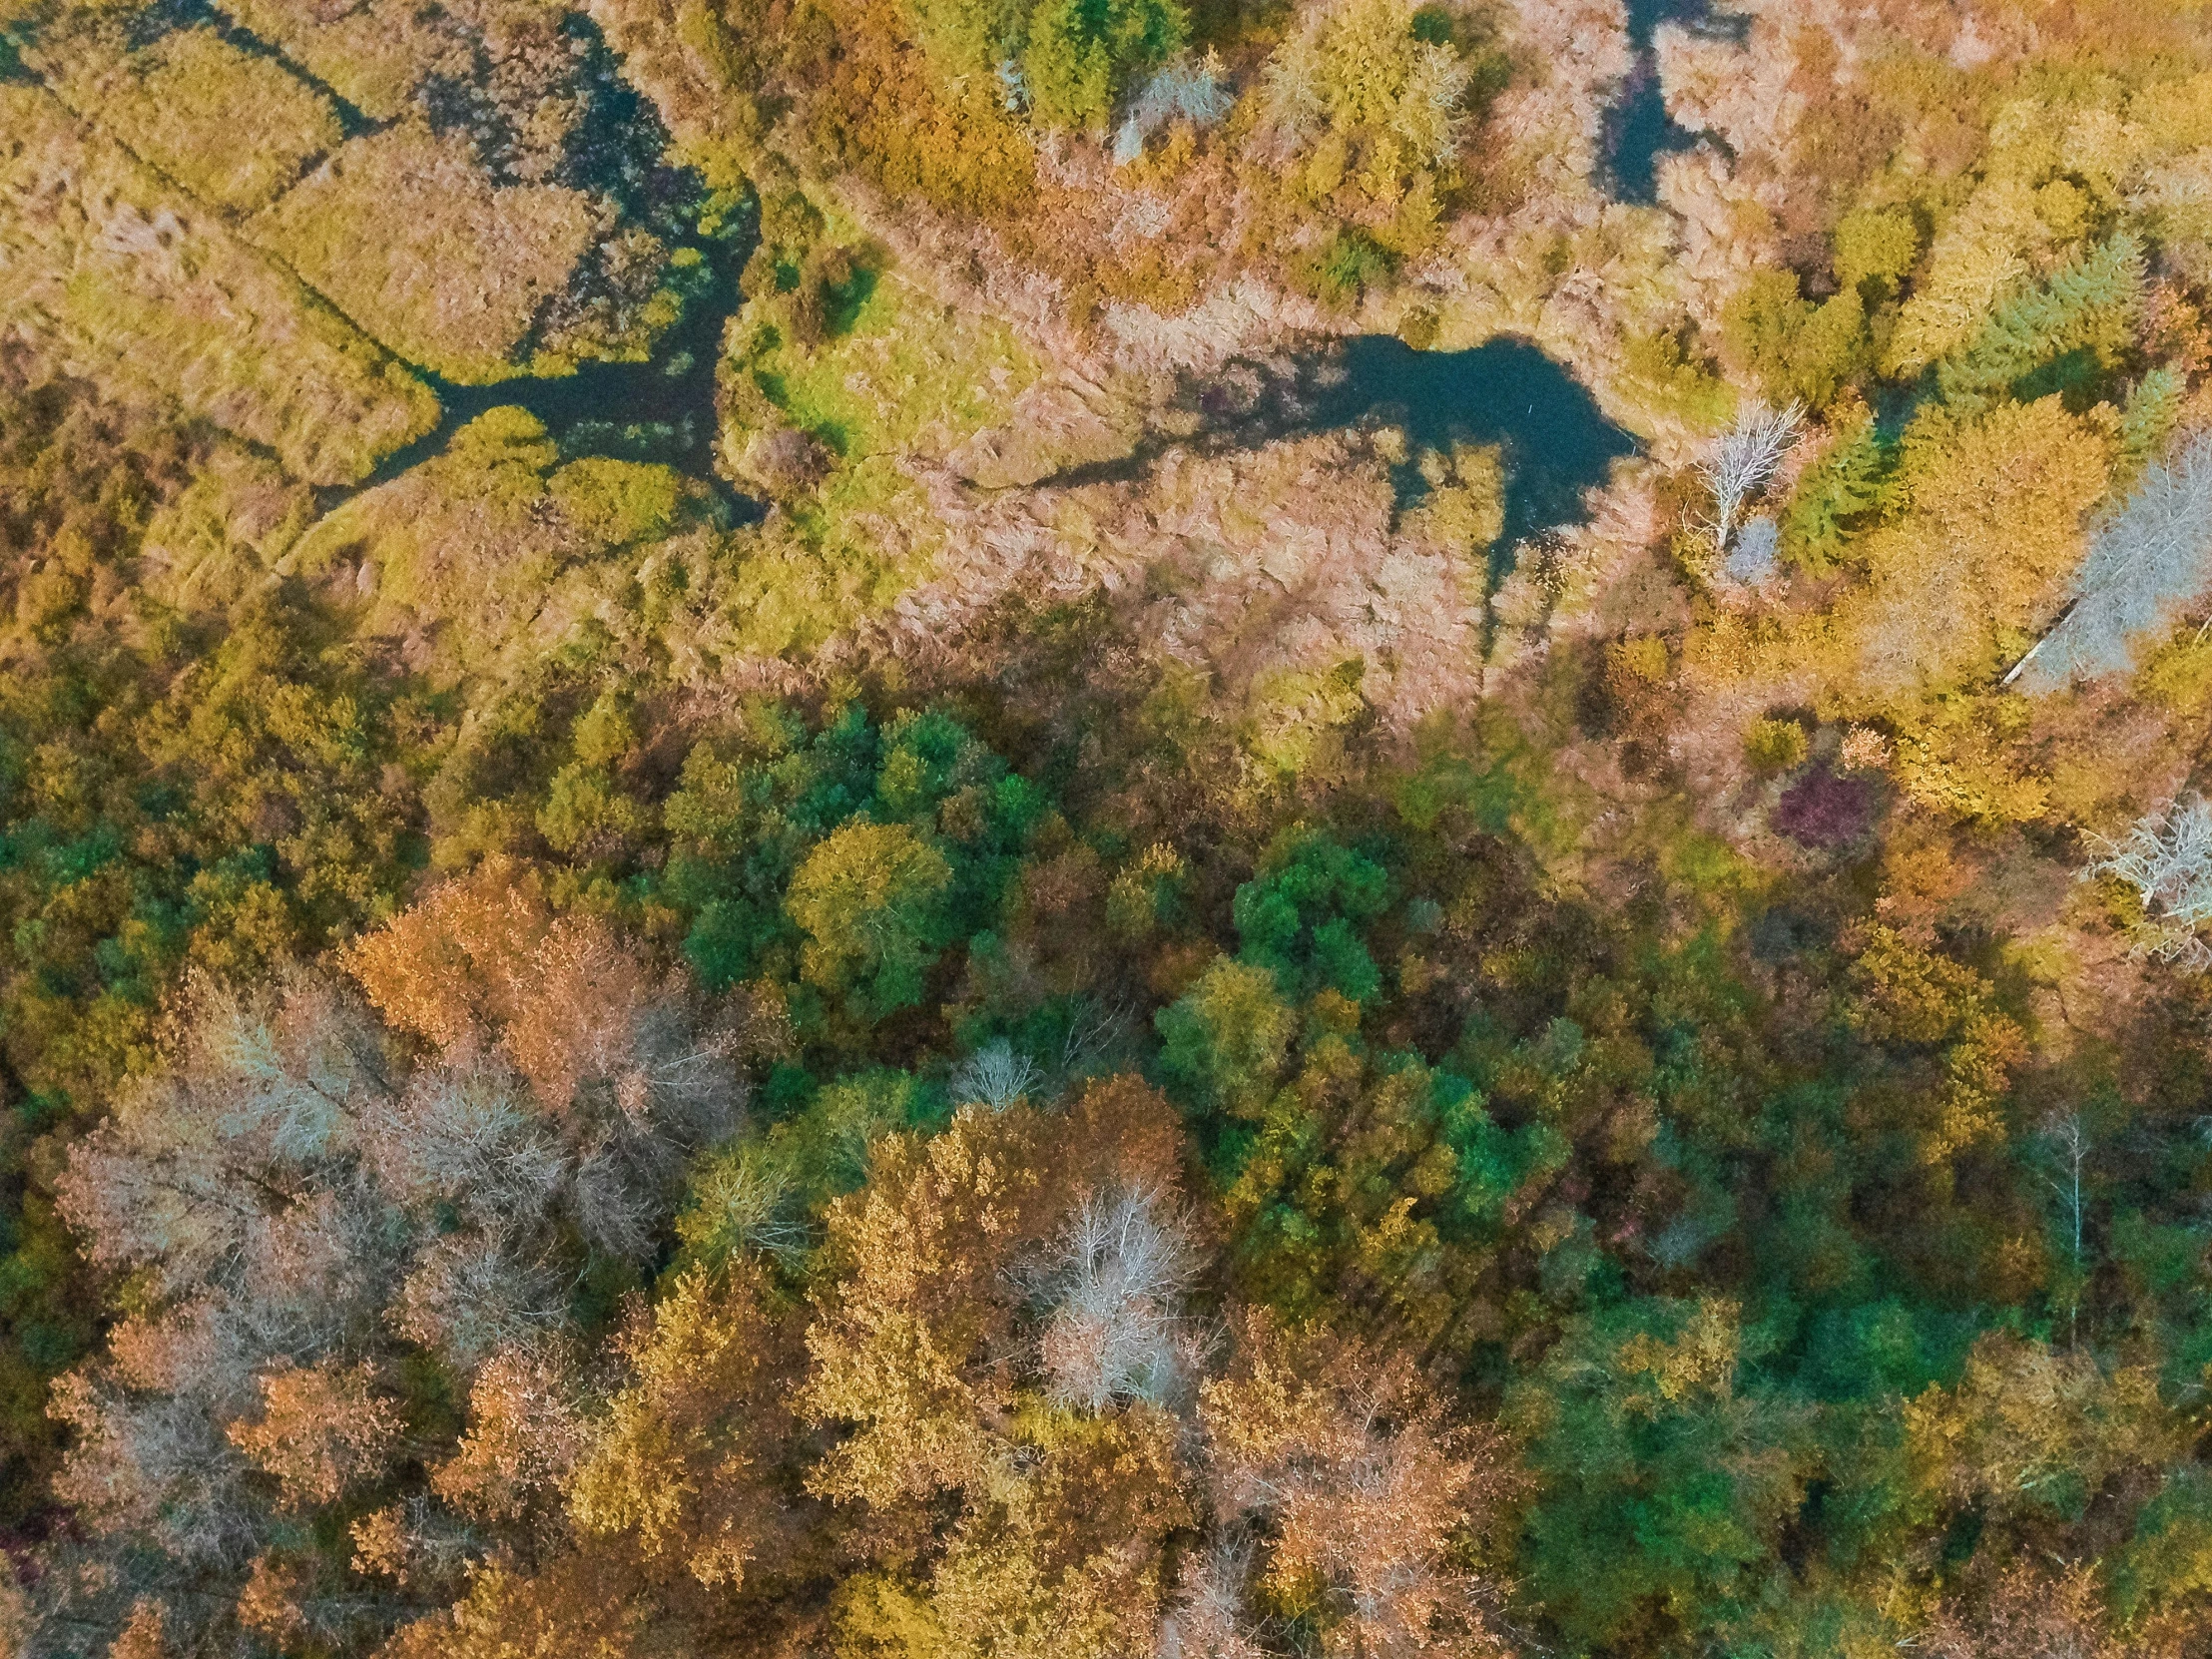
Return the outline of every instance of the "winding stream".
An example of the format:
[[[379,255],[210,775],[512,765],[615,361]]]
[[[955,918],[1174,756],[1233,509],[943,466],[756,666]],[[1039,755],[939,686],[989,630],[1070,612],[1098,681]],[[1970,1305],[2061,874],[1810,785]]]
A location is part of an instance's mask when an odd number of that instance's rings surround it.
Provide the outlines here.
[[[1654,55],[1654,35],[1661,23],[1675,23],[1697,32],[1737,38],[1748,25],[1748,18],[1714,16],[1711,0],[1627,0],[1629,30],[1636,61],[1606,121],[1605,151],[1614,194],[1619,200],[1647,206],[1656,204],[1656,167],[1663,156],[1692,148],[1702,136],[1679,126],[1667,111]]]
[[[1206,447],[1245,447],[1279,437],[1382,422],[1403,428],[1412,453],[1461,441],[1502,446],[1508,475],[1503,546],[1580,517],[1581,492],[1604,481],[1611,461],[1634,451],[1634,440],[1606,419],[1587,390],[1566,368],[1527,340],[1505,336],[1456,353],[1414,350],[1393,335],[1360,335],[1275,364],[1272,375],[1245,368],[1190,388],[1186,402],[1205,422],[1194,440]],[[457,428],[496,406],[522,407],[542,422],[566,455],[607,455],[664,463],[715,486],[743,521],[758,517],[762,507],[718,478],[713,465],[716,438],[715,371],[725,321],[736,299],[731,251],[708,248],[708,276],[649,362],[584,364],[574,375],[466,386],[429,377],[443,410],[437,428],[384,459],[368,484],[385,482],[439,451]],[[1058,484],[1132,476],[1166,443],[1153,440],[1125,460],[1057,476]],[[1410,461],[1395,476],[1401,499],[1414,500],[1425,487]]]
[[[661,337],[650,360],[640,362],[590,361],[564,377],[518,377],[485,385],[460,385],[416,367],[415,372],[434,389],[442,412],[432,431],[385,457],[363,487],[387,481],[441,450],[456,429],[495,407],[522,407],[542,422],[567,456],[589,454],[661,462],[713,484],[740,503],[712,467],[716,434],[715,379],[724,323],[738,301],[733,270],[748,252],[703,244],[703,273],[680,317]]]
[[[664,135],[653,110],[623,81],[598,31],[578,22],[590,63],[591,105],[577,138],[570,182],[608,193],[674,245],[698,253],[683,313],[644,362],[585,362],[568,376],[515,378],[487,385],[460,385],[416,368],[438,397],[441,417],[431,432],[385,457],[363,488],[387,481],[440,451],[458,428],[496,406],[519,406],[542,422],[565,456],[604,455],[667,464],[713,487],[737,522],[757,521],[765,508],[717,475],[716,373],[726,321],[740,302],[736,277],[753,249],[750,233],[719,240],[696,237],[680,204],[698,197],[697,184],[660,163]],[[1508,478],[1501,548],[1580,516],[1582,491],[1604,481],[1610,462],[1635,448],[1565,367],[1525,340],[1502,338],[1459,352],[1417,351],[1390,334],[1323,343],[1278,360],[1256,376],[1250,364],[1186,389],[1182,404],[1200,417],[1199,444],[1234,447],[1290,435],[1384,421],[1404,429],[1413,453],[1460,440],[1502,447]],[[1640,67],[1617,111],[1611,165],[1647,192],[1657,155],[1693,141],[1667,119],[1651,60],[1651,34],[1661,20],[1704,26],[1711,0],[1628,0]],[[1401,502],[1415,500],[1426,487],[1409,460],[1394,476]],[[1161,445],[1150,440],[1125,461],[1096,469],[1103,477],[1134,472]],[[164,0],[172,10],[215,16],[208,0]]]

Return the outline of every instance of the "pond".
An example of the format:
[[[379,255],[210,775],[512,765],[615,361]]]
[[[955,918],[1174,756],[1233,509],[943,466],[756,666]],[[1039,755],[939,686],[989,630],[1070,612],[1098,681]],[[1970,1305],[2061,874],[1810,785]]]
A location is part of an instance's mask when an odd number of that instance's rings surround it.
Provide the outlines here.
[[[1419,351],[1391,335],[1363,335],[1261,368],[1245,364],[1187,389],[1184,401],[1203,421],[1192,442],[1214,449],[1248,446],[1276,437],[1382,422],[1403,428],[1413,453],[1459,441],[1502,446],[1508,474],[1504,547],[1541,530],[1577,520],[1582,492],[1605,481],[1611,460],[1634,451],[1634,439],[1606,420],[1588,391],[1564,367],[1524,338],[1500,337],[1468,351]],[[664,336],[650,362],[584,364],[573,375],[461,386],[428,376],[440,399],[442,416],[435,430],[384,459],[370,483],[385,481],[441,450],[455,429],[494,407],[519,406],[539,418],[567,456],[592,454],[666,463],[716,487],[740,522],[755,520],[763,509],[715,474],[715,373],[725,319],[736,299],[732,251],[709,246],[684,316]],[[1167,444],[1153,439],[1127,460],[1058,475],[1061,485],[1133,475]],[[1409,458],[1394,480],[1408,503],[1425,487]]]
[[[710,194],[697,176],[666,161],[671,141],[652,106],[622,78],[617,60],[593,22],[572,12],[560,24],[577,56],[583,105],[554,182],[585,190],[619,206],[624,223],[653,232],[672,251],[665,280],[685,298],[681,316],[656,342],[649,361],[586,361],[568,376],[521,376],[485,385],[461,385],[410,363],[439,399],[441,419],[427,435],[385,457],[366,484],[384,482],[440,451],[455,430],[494,407],[520,407],[539,418],[567,456],[599,455],[666,463],[711,485],[741,520],[760,516],[760,505],[734,491],[714,470],[716,372],[725,321],[739,302],[737,276],[753,251],[758,231],[749,210],[716,235],[701,234],[700,213]],[[209,0],[163,0],[165,6],[214,16]]]
[[[684,311],[644,362],[584,362],[571,374],[463,386],[423,372],[439,399],[442,414],[434,430],[385,458],[368,482],[384,482],[440,451],[455,430],[494,407],[520,406],[541,421],[566,456],[601,455],[667,464],[712,486],[738,522],[756,521],[765,508],[717,475],[716,375],[725,323],[740,301],[737,278],[758,235],[749,215],[721,238],[697,235],[687,208],[705,195],[697,180],[665,165],[665,139],[654,112],[620,79],[612,54],[589,24],[573,21],[588,69],[589,100],[567,163],[568,181],[622,202],[626,216],[657,231],[686,264],[672,275],[685,293]],[[1414,452],[1458,440],[1502,445],[1507,466],[1505,549],[1529,534],[1579,518],[1581,492],[1604,481],[1611,460],[1632,451],[1632,439],[1605,420],[1585,388],[1531,342],[1505,337],[1459,352],[1418,352],[1389,334],[1327,343],[1262,365],[1242,364],[1186,388],[1180,402],[1200,419],[1192,440],[1205,447],[1235,447],[1279,436],[1382,420],[1404,427]],[[1629,0],[1647,65],[1651,29],[1661,17],[1701,17],[1708,0]],[[1155,437],[1128,460],[1082,471],[1127,476],[1166,444]],[[1401,500],[1413,500],[1426,487],[1409,461],[1395,478]],[[167,5],[206,12],[209,0],[167,0]]]
[[[1634,439],[1606,420],[1588,391],[1568,370],[1526,339],[1504,336],[1462,351],[1417,351],[1393,335],[1362,335],[1262,364],[1242,363],[1186,387],[1180,403],[1198,418],[1198,431],[1179,440],[1155,436],[1126,459],[1061,473],[1052,482],[1063,485],[1133,476],[1174,440],[1213,450],[1253,446],[1272,438],[1372,424],[1396,424],[1409,438],[1409,458],[1393,477],[1401,500],[1409,504],[1426,489],[1413,463],[1419,451],[1461,441],[1502,447],[1507,475],[1503,549],[1532,534],[1580,518],[1582,492],[1605,481],[1611,461],[1634,451]],[[667,464],[713,486],[737,522],[756,522],[765,508],[716,475],[716,370],[725,322],[738,298],[734,274],[748,249],[701,242],[685,310],[646,362],[591,362],[562,377],[520,377],[487,385],[459,385],[426,374],[441,402],[441,418],[432,432],[386,457],[369,482],[384,482],[440,451],[456,429],[493,407],[518,406],[540,419],[566,456],[603,455]]]
[[[1412,452],[1460,441],[1501,446],[1505,456],[1507,483],[1502,549],[1534,533],[1580,519],[1582,492],[1605,482],[1612,460],[1634,452],[1634,439],[1605,418],[1590,393],[1567,369],[1528,340],[1505,335],[1462,351],[1418,351],[1392,335],[1361,335],[1309,368],[1314,381],[1303,422],[1313,429],[1333,429],[1373,419],[1398,425],[1406,432]],[[1401,496],[1417,495],[1422,485],[1410,463],[1397,478]]]
[[[1180,402],[1203,423],[1188,442],[1212,451],[1252,447],[1269,439],[1367,425],[1399,427],[1408,439],[1407,456],[1392,476],[1400,505],[1414,505],[1427,487],[1416,468],[1419,452],[1463,442],[1500,447],[1507,482],[1500,555],[1531,535],[1581,519],[1583,491],[1606,482],[1612,460],[1635,452],[1635,439],[1607,420],[1589,392],[1568,370],[1527,339],[1504,335],[1463,351],[1418,351],[1393,335],[1370,334],[1333,342],[1296,357],[1237,363],[1187,388]],[[1083,470],[1094,478],[1130,476],[1168,443],[1156,437],[1126,461]]]

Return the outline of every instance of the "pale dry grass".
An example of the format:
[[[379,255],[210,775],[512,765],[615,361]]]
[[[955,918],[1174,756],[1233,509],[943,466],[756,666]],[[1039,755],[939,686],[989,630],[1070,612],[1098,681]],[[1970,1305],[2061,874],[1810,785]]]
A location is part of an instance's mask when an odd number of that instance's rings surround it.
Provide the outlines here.
[[[117,142],[81,124],[53,95],[30,86],[0,85],[0,332],[23,340],[51,367],[87,376],[120,400],[175,406],[273,451],[293,475],[321,485],[351,482],[435,421],[432,393],[342,319],[318,304],[285,273],[134,161]]]
[[[332,103],[275,60],[242,51],[209,26],[178,30],[137,51],[130,51],[120,23],[104,20],[86,27],[58,27],[44,33],[28,59],[72,110],[116,138],[139,159],[183,186],[206,205],[228,213],[252,213],[293,183],[311,160],[336,146],[343,135]]]
[[[344,312],[400,355],[462,383],[490,382],[520,372],[513,359],[542,303],[565,289],[574,270],[602,228],[593,202],[583,193],[552,185],[496,186],[458,141],[437,137],[423,124],[410,122],[345,145],[319,170],[255,220],[251,232]]]

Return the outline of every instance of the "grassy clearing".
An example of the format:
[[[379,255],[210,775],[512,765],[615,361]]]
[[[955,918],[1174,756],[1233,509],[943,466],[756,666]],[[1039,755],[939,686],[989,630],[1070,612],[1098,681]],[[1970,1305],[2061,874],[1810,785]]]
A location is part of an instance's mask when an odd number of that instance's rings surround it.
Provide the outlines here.
[[[374,632],[398,633],[427,619],[443,619],[446,662],[463,675],[517,672],[559,643],[578,619],[604,611],[626,584],[635,560],[624,553],[707,524],[712,516],[703,487],[665,467],[599,457],[563,464],[542,423],[522,408],[502,407],[487,412],[457,431],[441,453],[388,483],[353,497],[309,529],[286,558],[286,567],[312,579],[345,579],[368,604],[363,626]]]
[[[849,464],[899,452],[941,453],[963,438],[1008,417],[1014,397],[1037,378],[1040,366],[1009,328],[993,319],[967,316],[940,305],[892,274],[865,276],[846,315],[831,314],[832,335],[811,353],[783,345],[763,357],[758,370],[794,424],[813,433]]]
[[[328,17],[326,9],[297,6],[281,0],[221,0],[223,10],[249,31],[274,44],[369,117],[387,122],[403,116],[413,87],[450,49],[444,35],[418,25],[417,18],[435,16],[436,9],[385,0]]]
[[[82,41],[82,49],[60,54],[58,88],[67,102],[211,207],[242,215],[258,211],[293,183],[310,160],[335,148],[343,136],[334,104],[276,62],[239,49],[210,27],[178,30],[139,52],[121,52],[121,40],[102,31]]]
[[[266,448],[294,476],[316,484],[348,483],[368,474],[379,458],[431,427],[438,411],[432,393],[345,320],[314,300],[297,281],[39,88],[0,84],[0,328],[17,333],[48,360],[99,381],[121,399],[169,403]]]
[[[542,302],[562,291],[599,230],[598,216],[585,194],[555,186],[495,186],[460,146],[412,122],[347,144],[329,163],[254,221],[252,233],[354,320],[401,355],[461,383],[488,383],[523,372],[512,360]]]
[[[781,419],[815,437],[833,459],[819,487],[789,505],[782,527],[755,550],[746,584],[747,643],[769,653],[805,650],[893,603],[931,571],[946,533],[904,468],[914,457],[938,458],[974,432],[1009,419],[1014,399],[1041,373],[1040,364],[1004,324],[941,306],[895,274],[862,271],[839,291],[824,296],[825,338],[811,349],[794,342],[777,294],[748,308],[756,346],[747,367]],[[748,435],[735,418],[724,443],[735,454]]]

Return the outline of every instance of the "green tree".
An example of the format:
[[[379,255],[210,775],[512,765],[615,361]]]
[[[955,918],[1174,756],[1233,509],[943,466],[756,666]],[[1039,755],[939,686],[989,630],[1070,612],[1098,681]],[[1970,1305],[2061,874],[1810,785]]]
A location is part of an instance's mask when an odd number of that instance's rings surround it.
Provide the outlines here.
[[[1189,36],[1189,16],[1177,0],[1045,0],[1030,14],[1027,45],[1020,63],[1034,121],[1049,130],[1096,127],[1103,123],[1123,80],[1133,70],[1160,63],[1182,48]]]
[[[1828,449],[1802,476],[1783,518],[1781,556],[1812,575],[1825,575],[1841,561],[1853,520],[1876,510],[1883,502],[1883,481],[1893,455],[1882,439],[1872,410],[1857,402],[1831,414],[1833,433]]]
[[[908,827],[859,821],[836,830],[810,852],[794,874],[785,909],[808,936],[802,952],[802,977],[811,985],[844,999],[847,1009],[864,1021],[872,1021],[921,1000],[924,976],[944,942],[944,900],[953,872],[943,854]]]
[[[1783,1529],[1803,1501],[1811,1461],[1799,1419],[1786,1404],[1740,1384],[1744,1337],[1736,1304],[1710,1298],[1694,1302],[1649,1300],[1571,1322],[1555,1350],[1508,1393],[1507,1418],[1525,1437],[1528,1462],[1544,1488],[1532,1514],[1523,1555],[1528,1581],[1572,1651],[1682,1652],[1679,1633],[1723,1631],[1760,1600],[1765,1584],[1783,1568],[1776,1551]]]
[[[1296,1027],[1296,1018],[1278,994],[1276,976],[1266,968],[1219,956],[1187,993],[1155,1018],[1163,1043],[1161,1069],[1189,1100],[1202,1109],[1247,1117],[1256,1115],[1271,1091]]]
[[[1737,371],[1756,379],[1777,403],[1798,400],[1816,408],[1826,407],[1842,388],[1871,365],[1872,343],[1859,288],[1850,285],[1818,304],[1800,297],[1797,275],[1782,269],[1755,274],[1725,309],[1722,324],[1722,349]]]
[[[1381,974],[1358,929],[1382,914],[1389,901],[1388,871],[1375,856],[1344,846],[1324,830],[1301,828],[1280,835],[1263,856],[1259,873],[1237,889],[1232,910],[1241,941],[1240,959],[1271,969],[1287,995],[1301,998],[1325,987],[1361,1003],[1375,1000],[1382,988]]]
[[[2145,269],[2142,245],[2124,232],[2095,247],[2042,283],[2001,303],[1964,349],[1938,364],[1937,380],[1947,401],[1968,406],[2013,388],[2028,397],[2060,387],[2030,382],[2030,376],[2062,382],[2081,380],[2111,368],[2129,344],[2135,316],[2140,307]]]

